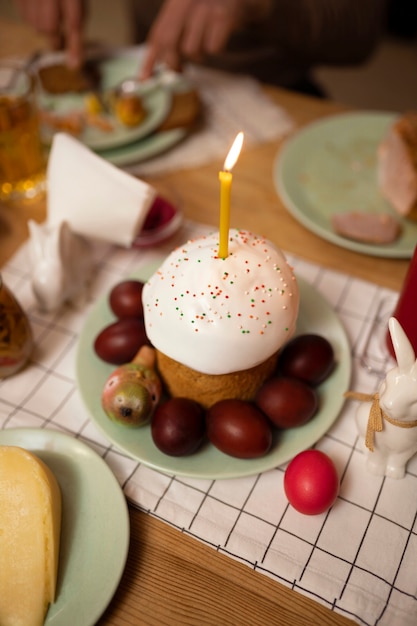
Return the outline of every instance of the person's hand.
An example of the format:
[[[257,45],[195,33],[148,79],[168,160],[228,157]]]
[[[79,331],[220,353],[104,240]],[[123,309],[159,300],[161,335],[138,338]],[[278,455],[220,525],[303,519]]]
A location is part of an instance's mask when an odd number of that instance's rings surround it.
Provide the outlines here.
[[[152,74],[154,66],[158,61],[177,71],[181,70],[182,59],[201,60],[206,56],[219,53],[226,45],[232,33],[246,21],[257,18],[257,13],[265,11],[266,0],[166,0],[150,31],[147,43],[147,51],[141,72],[141,79],[147,78]]]
[[[53,49],[65,48],[67,52],[67,62],[70,67],[77,67],[81,64],[83,51],[83,43],[82,30],[85,13],[85,4],[83,0],[15,0],[23,18],[40,33],[47,37]]]

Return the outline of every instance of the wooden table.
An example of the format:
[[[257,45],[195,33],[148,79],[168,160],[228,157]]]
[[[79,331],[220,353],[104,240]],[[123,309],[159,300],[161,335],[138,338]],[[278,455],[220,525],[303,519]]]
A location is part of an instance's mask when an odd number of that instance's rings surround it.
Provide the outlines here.
[[[223,555],[146,514],[130,506],[131,540],[127,566],[116,594],[99,622],[99,626],[160,625],[173,626],[177,624],[194,626],[236,624],[251,626],[280,625],[284,626],[353,625],[350,621],[259,573]],[[375,258],[348,251],[323,240],[302,227],[287,211],[275,192],[271,174],[273,162],[281,143],[275,141],[242,151],[237,167],[233,190],[232,226],[240,226],[268,236],[285,250],[315,262],[394,289],[400,289],[408,266],[408,261]],[[150,182],[162,192],[168,190],[179,198],[186,217],[214,225],[218,224],[218,186],[217,173],[222,163],[215,162],[205,166],[153,178]],[[24,206],[0,206],[0,268],[27,237],[26,221],[30,217],[42,222],[45,217],[45,202],[40,202]],[[347,108],[334,103],[305,97],[277,89],[267,88],[269,96],[292,115],[298,127],[318,118]],[[29,54],[42,42],[23,26],[0,19],[0,57],[18,53]]]

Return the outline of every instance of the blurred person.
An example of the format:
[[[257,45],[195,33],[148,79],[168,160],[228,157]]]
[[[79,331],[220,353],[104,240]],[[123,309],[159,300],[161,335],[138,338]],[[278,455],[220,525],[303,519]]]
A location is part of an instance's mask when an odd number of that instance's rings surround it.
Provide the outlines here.
[[[141,78],[149,77],[157,63],[163,63],[175,70],[180,71],[184,62],[190,61],[233,72],[250,74],[260,81],[321,96],[320,90],[311,79],[311,71],[318,65],[336,65],[343,66],[360,64],[368,59],[377,45],[385,27],[387,0],[151,0],[130,0],[136,41],[148,44],[140,73]],[[68,64],[78,66],[83,58],[83,26],[86,13],[85,2],[80,0],[16,0],[22,16],[40,32],[47,35],[53,47],[64,46],[68,52]]]
[[[30,24],[37,32],[46,37],[52,50],[66,49],[67,53],[67,62],[70,67],[79,67],[83,61],[84,29],[86,14],[86,3],[82,0],[14,0],[22,18]]]

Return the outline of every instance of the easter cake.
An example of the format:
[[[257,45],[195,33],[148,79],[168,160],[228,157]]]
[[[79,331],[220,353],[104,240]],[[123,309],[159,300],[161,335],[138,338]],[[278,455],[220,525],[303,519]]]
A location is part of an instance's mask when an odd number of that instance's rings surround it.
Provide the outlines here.
[[[295,332],[299,306],[299,290],[294,274],[283,253],[272,243],[264,238],[244,230],[229,230],[229,254],[224,258],[218,257],[219,233],[214,233],[188,242],[174,250],[143,287],[143,302],[146,333],[156,352],[158,371],[169,393],[175,397],[186,397],[197,401],[206,408],[223,399],[232,398],[252,400],[263,383],[275,370],[279,351]]]

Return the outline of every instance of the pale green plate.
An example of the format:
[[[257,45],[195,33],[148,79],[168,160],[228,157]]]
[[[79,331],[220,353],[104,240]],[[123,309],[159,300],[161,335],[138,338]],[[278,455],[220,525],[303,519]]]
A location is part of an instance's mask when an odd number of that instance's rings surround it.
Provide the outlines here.
[[[411,258],[417,241],[417,224],[399,217],[381,195],[377,183],[377,148],[386,131],[395,118],[393,114],[373,112],[359,112],[335,115],[312,123],[287,140],[275,161],[273,174],[277,192],[292,215],[309,230],[329,241],[344,248],[368,255],[392,258]],[[334,212],[364,211],[375,213],[388,212],[396,216],[402,223],[402,234],[397,241],[384,245],[365,244],[342,237],[334,232],[331,225],[331,217]]]
[[[127,166],[130,164],[136,164],[163,153],[184,139],[188,133],[185,128],[178,128],[170,130],[155,132],[138,141],[131,143],[119,146],[115,148],[100,151],[99,156],[118,166]]]
[[[197,478],[216,479],[231,478],[256,474],[273,468],[288,461],[299,452],[313,445],[330,427],[336,419],[344,403],[343,393],[348,389],[351,375],[351,357],[349,344],[344,330],[338,318],[324,299],[305,281],[298,279],[301,295],[301,302],[298,326],[298,333],[313,332],[323,335],[332,343],[337,361],[337,366],[333,374],[320,388],[321,408],[314,418],[304,426],[284,431],[277,437],[270,452],[263,457],[252,460],[244,460],[225,455],[210,444],[206,444],[194,455],[183,457],[171,457],[160,452],[153,443],[149,425],[134,430],[111,422],[101,407],[101,395],[106,379],[115,367],[100,360],[94,353],[93,346],[95,338],[101,330],[115,319],[108,306],[107,296],[99,301],[88,318],[79,338],[77,357],[77,384],[83,400],[95,424],[115,446],[137,460],[153,468],[169,474],[183,475]],[[161,263],[144,268],[133,276],[145,281]]]
[[[61,487],[63,508],[57,595],[57,600],[49,609],[44,626],[94,626],[115,593],[125,566],[128,551],[130,530],[126,500],[116,479],[104,460],[91,449],[79,440],[53,430],[17,428],[0,430],[0,444],[22,447],[34,453],[48,465],[55,475]]]
[[[172,102],[172,95],[171,90],[164,86],[158,86],[142,95],[143,105],[147,113],[142,123],[134,127],[127,127],[122,124],[110,113],[106,116],[115,128],[110,133],[93,126],[86,126],[81,135],[76,137],[90,148],[99,151],[113,148],[138,141],[156,130],[166,118],[170,110]],[[135,76],[138,71],[138,60],[133,54],[121,54],[104,60],[100,64],[102,75],[102,89],[104,93],[108,90],[118,85],[121,81]],[[44,109],[56,113],[67,113],[85,109],[85,94],[74,94],[52,95],[40,90],[39,99],[39,106]],[[48,125],[42,125],[42,138],[46,143],[50,143],[54,133]]]

